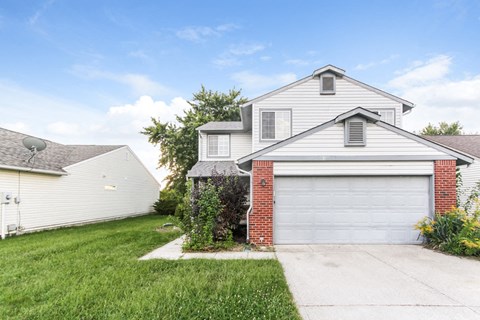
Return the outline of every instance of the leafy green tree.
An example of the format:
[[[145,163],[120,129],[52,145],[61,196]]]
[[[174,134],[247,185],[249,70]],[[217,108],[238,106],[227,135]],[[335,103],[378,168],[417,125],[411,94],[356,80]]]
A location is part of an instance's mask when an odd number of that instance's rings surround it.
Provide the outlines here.
[[[166,178],[167,182],[167,188],[173,188],[183,195],[185,191],[186,175],[188,171],[198,160],[198,138],[196,128],[210,121],[240,121],[240,105],[248,100],[240,96],[242,91],[233,89],[226,93],[220,93],[216,91],[208,90],[202,85],[200,91],[193,94],[193,99],[189,102],[191,109],[184,111],[184,115],[177,115],[176,118],[179,124],[164,122],[159,119],[152,118],[152,125],[145,128],[141,133],[148,136],[148,141],[155,145],[159,145],[161,153],[159,160],[159,165],[168,168],[170,172]]]
[[[446,122],[440,122],[438,126],[433,125],[430,123],[424,128],[420,131],[421,136],[422,135],[461,135],[462,133],[463,126],[458,121],[449,124]]]

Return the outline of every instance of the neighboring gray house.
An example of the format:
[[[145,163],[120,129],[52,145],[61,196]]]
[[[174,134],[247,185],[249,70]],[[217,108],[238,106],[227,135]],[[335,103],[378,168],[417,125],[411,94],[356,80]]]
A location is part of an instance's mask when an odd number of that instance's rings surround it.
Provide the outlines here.
[[[429,141],[401,129],[404,117],[415,106],[410,102],[363,83],[347,76],[344,70],[328,65],[293,83],[247,102],[241,108],[241,122],[211,122],[199,127],[199,161],[188,173],[189,178],[208,177],[213,167],[220,171],[230,169],[251,177],[251,207],[247,216],[247,231],[250,242],[263,245],[282,244],[339,243],[418,243],[418,232],[412,227],[418,220],[437,211],[443,212],[455,204],[455,165],[472,163],[473,159],[461,153]]]
[[[462,179],[462,187],[461,202],[463,203],[480,181],[480,135],[457,135],[453,136],[422,136],[431,141],[435,142],[466,154],[475,159],[473,164],[459,166]]]
[[[88,145],[65,145],[45,140],[47,147],[28,162],[32,154],[22,144],[22,140],[28,136],[24,134],[0,128],[0,195],[11,195],[9,200],[2,197],[3,232],[30,231],[89,222],[127,217],[151,212],[153,203],[159,198],[159,184],[128,146]]]

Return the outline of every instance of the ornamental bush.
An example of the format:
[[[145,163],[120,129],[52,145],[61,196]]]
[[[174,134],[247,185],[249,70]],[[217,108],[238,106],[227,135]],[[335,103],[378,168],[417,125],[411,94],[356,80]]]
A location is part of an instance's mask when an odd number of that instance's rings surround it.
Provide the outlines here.
[[[153,207],[156,213],[160,215],[174,215],[176,211],[177,206],[182,199],[180,194],[174,189],[163,189],[160,193],[159,199],[154,203]]]
[[[247,185],[236,175],[232,174],[228,175],[214,171],[211,178],[198,181],[194,184],[190,180],[187,185],[187,192],[183,200],[177,207],[176,215],[182,222],[182,226],[186,235],[186,239],[184,247],[191,250],[207,250],[222,247],[227,247],[233,244],[233,232],[238,228],[240,221],[247,211],[246,197],[248,190]]]
[[[420,230],[421,235],[425,238],[428,244],[437,249],[457,255],[480,256],[480,209],[477,202],[476,209],[471,213],[466,213],[464,209],[458,208],[453,208],[449,211],[442,214],[437,213],[433,219],[426,217],[417,223],[416,229]]]

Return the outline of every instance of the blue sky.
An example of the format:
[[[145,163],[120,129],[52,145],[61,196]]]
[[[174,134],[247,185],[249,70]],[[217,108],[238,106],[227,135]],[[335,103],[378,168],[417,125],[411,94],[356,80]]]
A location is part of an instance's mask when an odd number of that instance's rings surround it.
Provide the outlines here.
[[[170,120],[188,106],[186,102],[203,84],[209,89],[224,91],[234,87],[243,89],[244,95],[251,98],[310,74],[316,69],[330,63],[344,69],[349,76],[414,102],[418,106],[405,119],[404,129],[419,130],[429,122],[460,120],[467,132],[480,132],[480,1],[417,0],[413,1],[170,1],[28,1],[2,0],[0,5],[0,126],[64,143],[98,143],[129,144],[150,169],[154,170],[158,153],[138,132],[143,126],[148,125],[150,116]],[[160,180],[166,171],[161,170],[156,175]]]

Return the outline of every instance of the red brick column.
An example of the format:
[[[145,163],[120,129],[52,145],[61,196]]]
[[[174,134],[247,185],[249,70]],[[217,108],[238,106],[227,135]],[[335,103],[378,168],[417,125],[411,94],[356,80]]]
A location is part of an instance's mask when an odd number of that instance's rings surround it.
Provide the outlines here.
[[[435,203],[435,211],[442,214],[449,210],[454,206],[456,206],[456,160],[437,160],[434,164],[434,171]]]
[[[260,161],[254,160],[252,165],[253,177],[253,210],[249,218],[250,228],[250,242],[257,245],[269,246],[273,245],[273,161]],[[261,183],[263,178],[265,181],[265,187]]]

